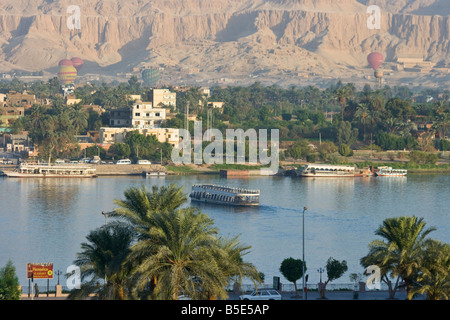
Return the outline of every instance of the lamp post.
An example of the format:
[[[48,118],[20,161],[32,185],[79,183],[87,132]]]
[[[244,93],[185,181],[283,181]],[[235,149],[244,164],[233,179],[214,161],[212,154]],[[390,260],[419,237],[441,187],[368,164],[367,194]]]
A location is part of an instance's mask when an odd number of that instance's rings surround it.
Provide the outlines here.
[[[101,212],[103,216],[104,214],[105,220],[105,227],[107,224],[107,212],[101,211],[103,212]]]
[[[302,232],[303,239],[302,244],[303,248],[302,253],[302,270],[303,294],[303,300],[306,300],[305,287],[305,250],[304,243],[305,245],[304,228],[304,221],[305,211],[307,210],[307,206],[303,208],[302,227],[303,231]]]

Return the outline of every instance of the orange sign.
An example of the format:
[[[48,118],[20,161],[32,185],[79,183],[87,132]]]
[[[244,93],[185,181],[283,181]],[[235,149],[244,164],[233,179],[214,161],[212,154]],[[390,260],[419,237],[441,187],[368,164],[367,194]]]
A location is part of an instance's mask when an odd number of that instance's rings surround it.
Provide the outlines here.
[[[28,263],[27,266],[27,279],[53,279],[53,263]]]

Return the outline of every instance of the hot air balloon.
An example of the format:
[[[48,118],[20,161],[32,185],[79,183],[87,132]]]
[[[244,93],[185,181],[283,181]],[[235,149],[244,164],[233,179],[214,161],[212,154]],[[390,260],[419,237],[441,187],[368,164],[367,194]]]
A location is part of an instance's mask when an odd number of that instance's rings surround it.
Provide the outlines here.
[[[78,73],[81,69],[84,63],[84,62],[81,58],[75,57],[71,59],[71,63],[72,62],[74,67],[75,67],[77,71]]]
[[[63,85],[67,85],[72,83],[74,82],[77,75],[77,71],[74,66],[70,65],[61,65],[59,69],[58,76],[60,80]]]
[[[376,52],[372,52],[367,56],[367,60],[370,66],[375,70],[376,70],[380,67],[384,60],[384,59],[381,53]]]
[[[374,75],[380,85],[383,76],[383,72],[380,70],[377,69],[381,66],[382,62],[383,64],[384,59],[381,53],[376,52],[372,52],[367,56],[367,60],[369,64],[373,69],[374,71]]]
[[[148,69],[144,69],[142,72],[142,79],[145,85],[152,87],[154,86],[159,79],[159,70],[157,69],[152,68]]]
[[[58,65],[61,66],[72,66],[73,64],[74,63],[70,60],[68,59],[64,59],[60,61]]]

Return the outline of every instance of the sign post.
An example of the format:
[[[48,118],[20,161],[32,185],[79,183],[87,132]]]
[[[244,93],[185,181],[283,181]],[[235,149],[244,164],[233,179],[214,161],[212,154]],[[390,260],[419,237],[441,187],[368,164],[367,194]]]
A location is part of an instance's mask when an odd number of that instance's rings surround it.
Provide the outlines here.
[[[34,279],[47,279],[47,297],[49,293],[49,279],[53,279],[53,263],[28,263],[27,266],[27,278],[32,280],[31,281],[31,286],[33,285]],[[33,291],[31,291],[32,295],[33,297]],[[32,286],[30,290],[33,290]]]

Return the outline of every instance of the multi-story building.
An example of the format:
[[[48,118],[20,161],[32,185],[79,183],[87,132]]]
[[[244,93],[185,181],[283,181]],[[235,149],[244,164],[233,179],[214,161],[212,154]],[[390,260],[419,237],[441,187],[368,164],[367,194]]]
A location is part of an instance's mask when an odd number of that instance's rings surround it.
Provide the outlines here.
[[[119,108],[111,109],[110,112],[110,118],[109,125],[112,127],[127,127],[131,126],[132,116],[131,118],[132,113],[132,109],[128,107],[126,108]]]
[[[132,107],[131,115],[132,127],[141,129],[146,128],[156,128],[160,127],[161,123],[166,119],[166,108],[154,108],[152,103],[148,102],[136,101]]]
[[[126,134],[129,132],[137,130],[140,134],[146,135],[155,135],[159,142],[164,143],[166,142],[170,144],[174,147],[178,147],[180,138],[179,133],[179,129],[173,128],[146,128],[142,129],[130,128],[119,128],[102,127],[100,130],[100,143],[103,144],[121,143],[125,142]]]
[[[166,106],[173,107],[174,111],[176,108],[176,93],[172,92],[168,89],[153,89],[151,93],[152,100],[153,106],[157,107]]]

